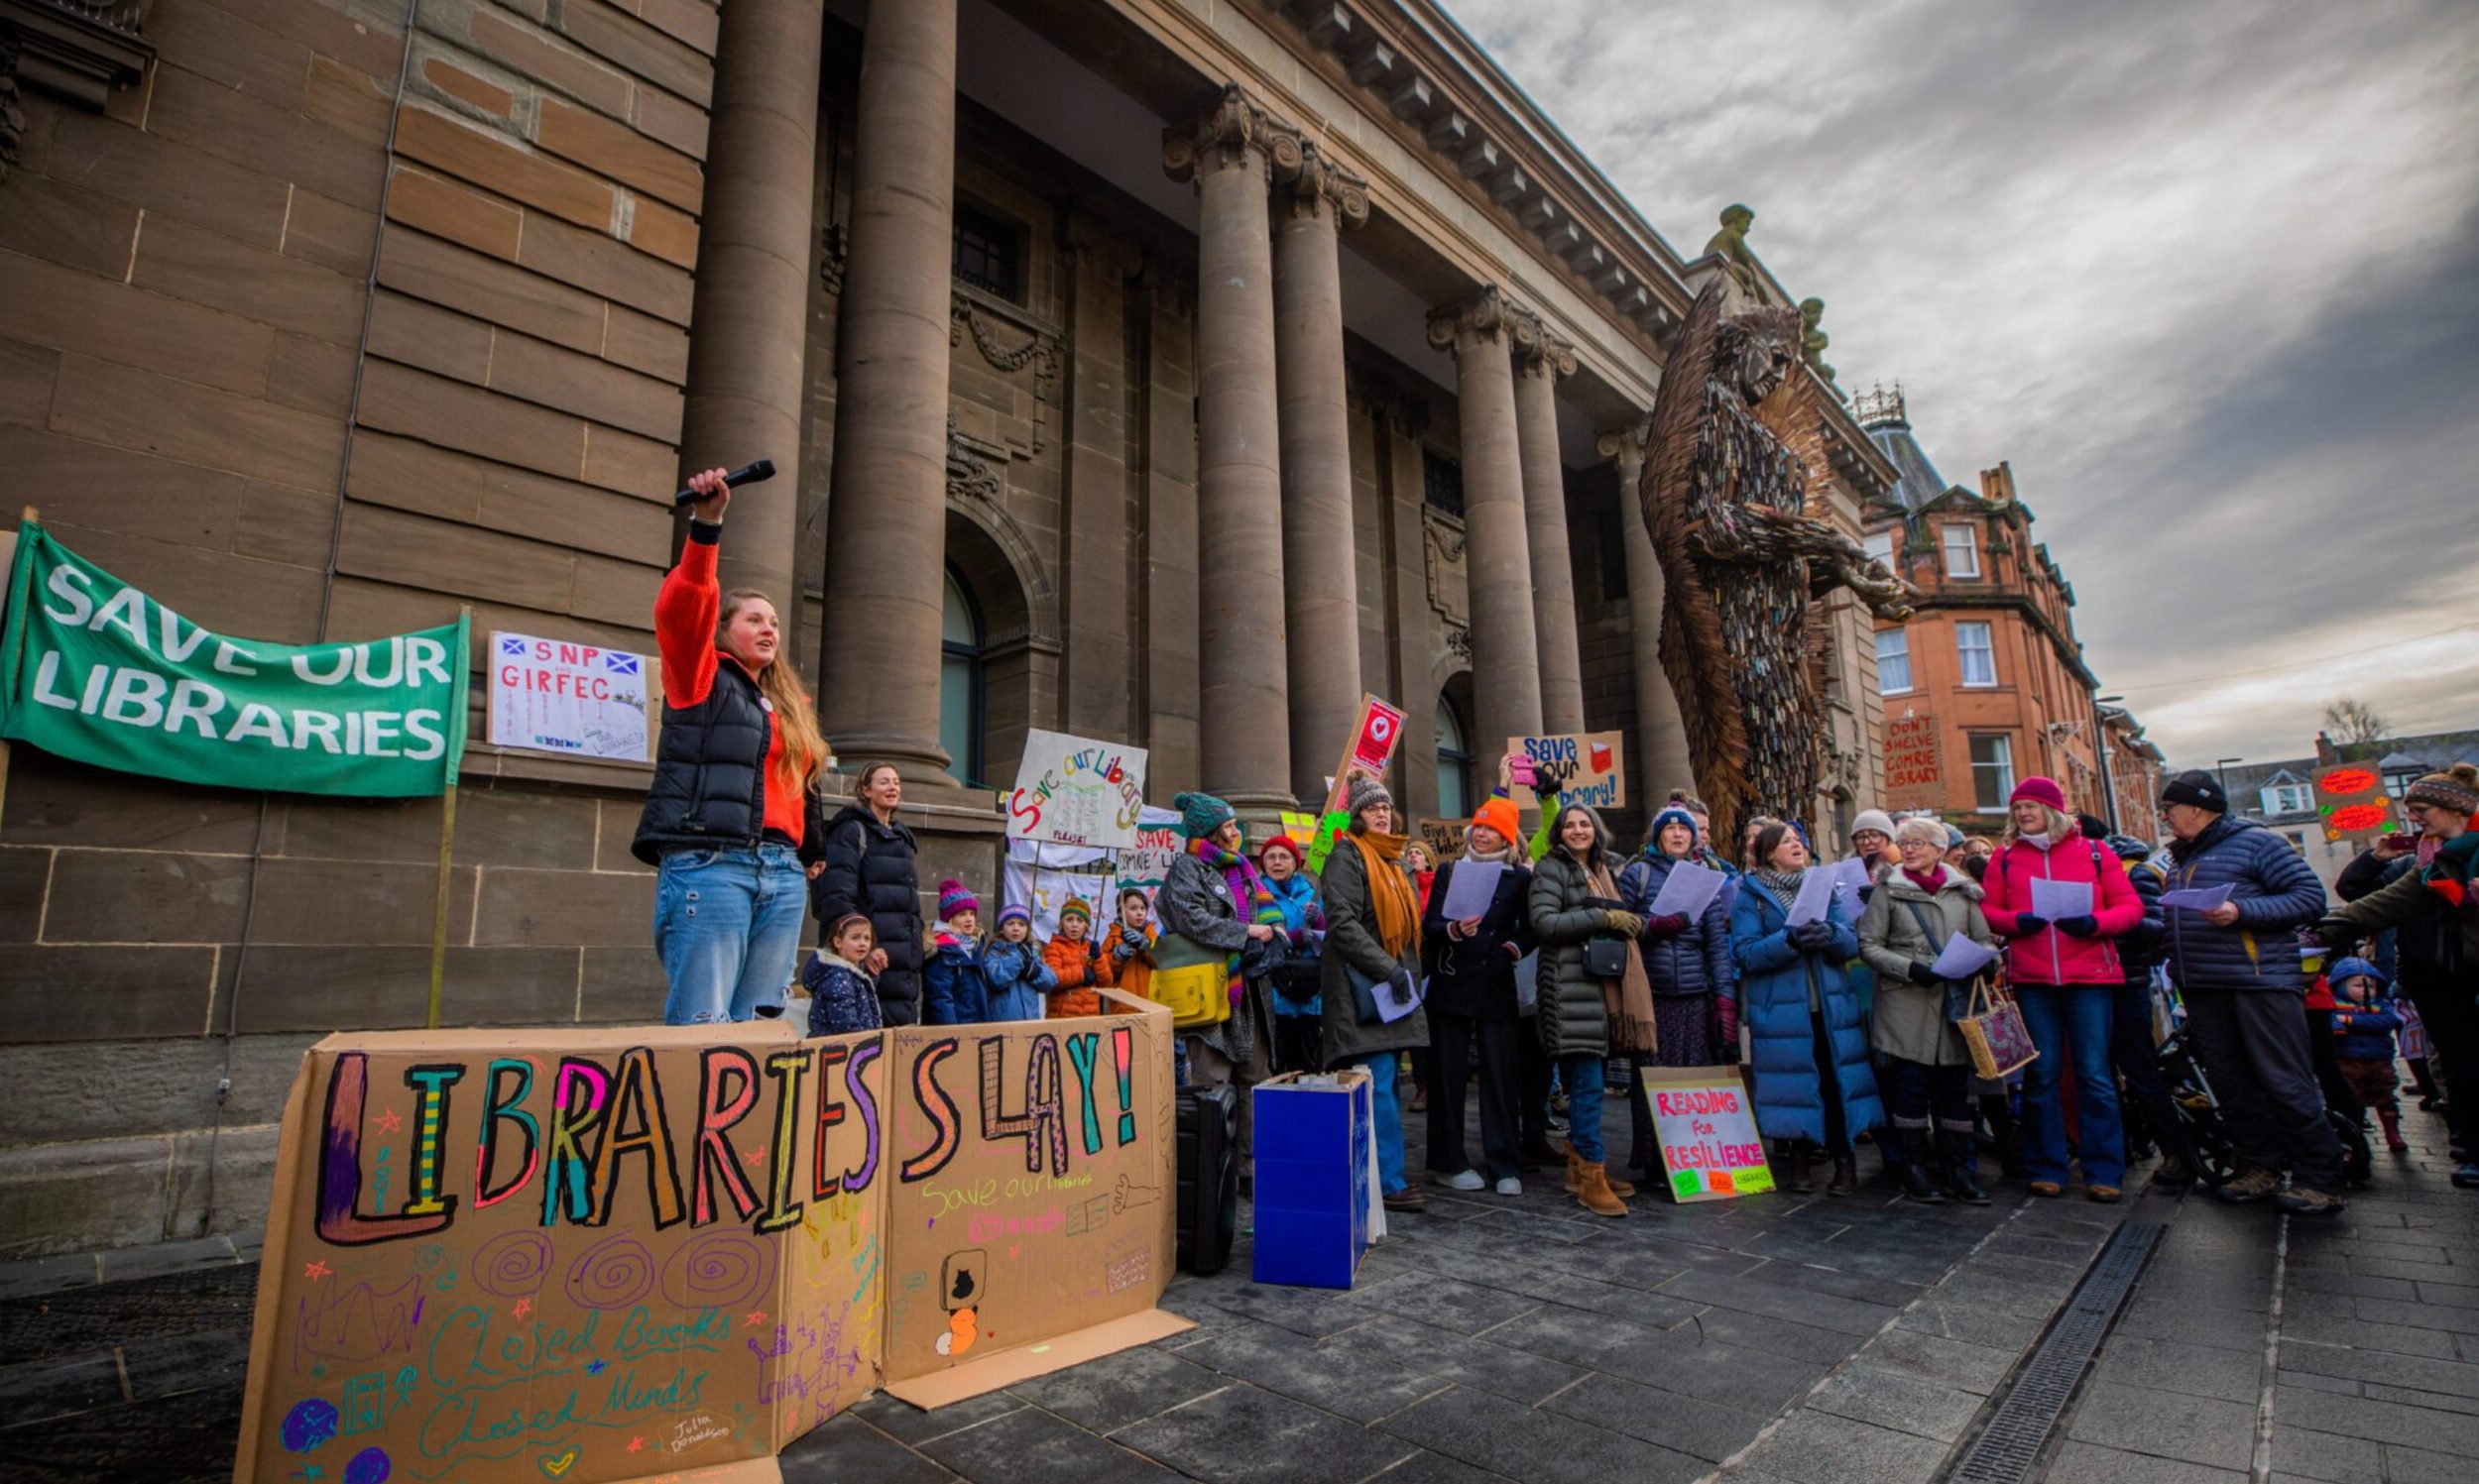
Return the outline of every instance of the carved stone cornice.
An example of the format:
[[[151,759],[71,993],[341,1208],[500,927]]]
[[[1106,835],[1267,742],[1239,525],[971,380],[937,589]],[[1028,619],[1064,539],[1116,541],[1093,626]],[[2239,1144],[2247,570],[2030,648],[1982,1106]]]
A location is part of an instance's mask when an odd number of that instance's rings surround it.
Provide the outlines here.
[[[1515,328],[1517,315],[1495,285],[1487,285],[1464,299],[1431,309],[1428,319],[1427,337],[1434,348],[1461,352],[1483,345],[1504,344]]]
[[[40,88],[89,110],[101,111],[112,89],[139,81],[155,57],[155,46],[142,32],[153,0],[0,0],[0,180],[6,179],[29,122],[18,105],[21,86]]]
[[[1370,214],[1366,180],[1338,165],[1312,141],[1302,145],[1299,169],[1286,174],[1277,164],[1274,171],[1277,195],[1285,200],[1294,219],[1312,219],[1328,215],[1341,231],[1364,225]]]
[[[1515,311],[1511,327],[1516,371],[1519,376],[1545,377],[1553,382],[1576,373],[1579,365],[1574,346],[1551,333],[1537,315],[1527,311]]]
[[[1223,170],[1255,169],[1263,178],[1291,178],[1301,171],[1305,145],[1297,128],[1274,117],[1239,83],[1227,84],[1220,100],[1193,123],[1165,128],[1163,144],[1164,171],[1175,180],[1184,181]]]

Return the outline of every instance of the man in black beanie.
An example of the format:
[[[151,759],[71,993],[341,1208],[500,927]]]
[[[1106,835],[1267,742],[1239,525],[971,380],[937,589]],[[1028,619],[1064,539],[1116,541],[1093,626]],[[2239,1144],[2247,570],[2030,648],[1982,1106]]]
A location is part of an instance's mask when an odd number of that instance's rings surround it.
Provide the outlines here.
[[[2241,1171],[2216,1194],[2239,1204],[2271,1199],[2294,1215],[2326,1215],[2342,1209],[2341,1149],[2326,1116],[2302,1008],[2305,988],[2294,933],[2318,921],[2327,905],[2323,886],[2298,851],[2260,822],[2227,814],[2227,795],[2211,772],[2189,769],[2164,787],[2160,813],[2173,838],[2165,885],[2169,891],[2228,888],[2229,898],[2209,908],[2172,907],[2166,909],[2167,955],[2174,980],[2184,994],[2193,1046],[2216,1092]],[[2283,1192],[2279,1170],[2288,1164],[2291,1188]]]

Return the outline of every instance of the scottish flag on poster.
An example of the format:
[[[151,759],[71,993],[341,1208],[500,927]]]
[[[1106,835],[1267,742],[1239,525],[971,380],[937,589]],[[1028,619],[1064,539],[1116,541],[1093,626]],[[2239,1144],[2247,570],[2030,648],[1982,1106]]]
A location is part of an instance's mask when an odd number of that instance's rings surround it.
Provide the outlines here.
[[[497,631],[493,636],[487,733],[492,745],[608,761],[643,762],[650,760],[651,704],[645,656],[587,643]]]

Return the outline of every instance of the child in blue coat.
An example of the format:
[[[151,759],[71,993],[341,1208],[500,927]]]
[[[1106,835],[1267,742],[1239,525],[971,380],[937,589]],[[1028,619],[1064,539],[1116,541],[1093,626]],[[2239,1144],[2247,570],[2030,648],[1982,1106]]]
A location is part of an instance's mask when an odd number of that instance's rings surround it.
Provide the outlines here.
[[[929,1025],[956,1025],[982,1023],[991,1019],[981,966],[981,947],[978,940],[978,901],[957,878],[949,878],[941,882],[938,895],[940,925],[933,938],[932,951],[924,970],[924,998],[922,1023]]]
[[[831,929],[828,947],[819,949],[802,968],[802,982],[811,995],[807,1034],[814,1037],[879,1029],[882,1024],[882,1010],[873,979],[860,966],[870,958],[875,946],[875,930],[868,915],[852,912],[839,919]]]
[[[1743,879],[1731,912],[1730,933],[1742,1022],[1749,1028],[1758,1128],[1777,1143],[1791,1192],[1813,1191],[1803,1140],[1822,1144],[1834,1163],[1828,1195],[1848,1196],[1857,1191],[1852,1136],[1884,1121],[1869,1051],[1867,1018],[1845,969],[1858,952],[1857,937],[1839,891],[1830,894],[1826,916],[1793,928],[1786,921],[1810,862],[1804,842],[1789,824],[1768,823],[1754,841],[1753,867]]]
[[[2327,974],[2337,1003],[2331,1017],[2340,1071],[2364,1107],[2375,1111],[2391,1151],[2400,1152],[2409,1148],[2400,1133],[2395,1034],[2404,1024],[2380,971],[2368,960],[2352,957],[2339,960]]]
[[[1011,904],[1001,909],[996,937],[983,951],[980,971],[988,1000],[988,1019],[994,1021],[1038,1020],[1046,1017],[1046,994],[1057,985],[1057,976],[1044,962],[1040,947],[1032,940],[1030,913],[1023,905]]]

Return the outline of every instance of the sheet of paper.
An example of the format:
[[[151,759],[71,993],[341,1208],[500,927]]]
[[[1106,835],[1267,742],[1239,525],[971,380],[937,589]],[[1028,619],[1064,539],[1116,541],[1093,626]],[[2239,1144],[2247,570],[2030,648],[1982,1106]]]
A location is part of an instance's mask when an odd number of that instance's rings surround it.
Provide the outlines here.
[[[1408,971],[1399,970],[1387,980],[1376,987],[1373,995],[1381,1024],[1389,1024],[1402,1019],[1421,1006],[1422,996]]]
[[[1869,861],[1853,856],[1836,862],[1831,868],[1835,879],[1836,889],[1843,891],[1851,901],[1855,901],[1857,892],[1871,883],[1872,871]]]
[[[1786,925],[1796,927],[1824,919],[1830,910],[1830,899],[1837,883],[1835,875],[1829,867],[1811,867],[1804,872],[1799,890],[1789,910]]]
[[[1514,972],[1519,1012],[1530,1016],[1537,1008],[1539,956],[1536,950],[1524,955],[1516,964]]]
[[[2184,888],[2166,891],[2162,897],[2162,906],[2185,908],[2197,911],[2206,911],[2229,900],[2233,893],[2235,883],[2224,883],[2212,888]]]
[[[1491,903],[1506,869],[1503,861],[1461,860],[1452,864],[1447,898],[1442,909],[1443,915],[1450,921],[1460,921],[1484,916]]]
[[[1933,970],[1942,977],[1957,980],[1967,979],[1995,961],[1998,956],[1997,950],[1963,936],[1955,936],[1948,941],[1932,966]]]
[[[1722,872],[1691,861],[1682,860],[1672,865],[1647,915],[1657,917],[1682,914],[1692,920],[1701,917],[1720,891],[1725,878]]]
[[[2036,878],[2031,881],[2031,911],[2052,924],[2064,919],[2092,914],[2092,885],[2087,882],[2072,882]]]

